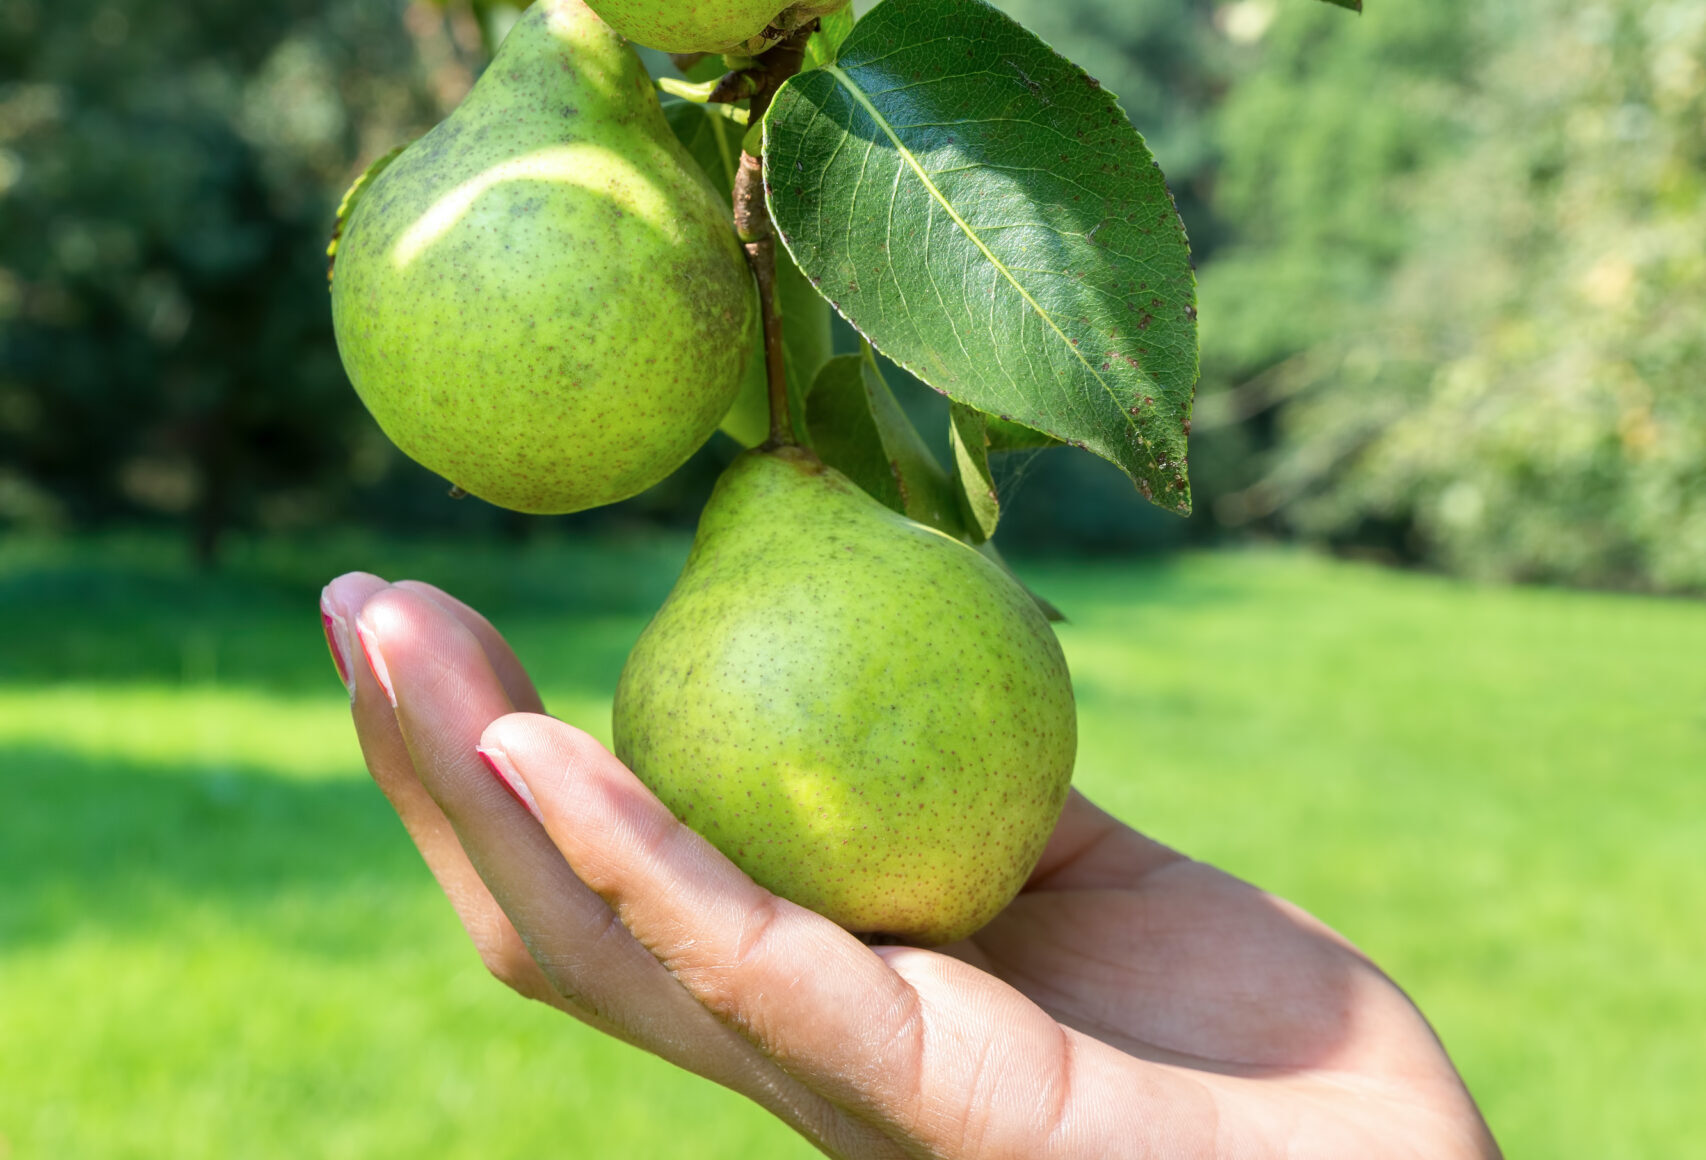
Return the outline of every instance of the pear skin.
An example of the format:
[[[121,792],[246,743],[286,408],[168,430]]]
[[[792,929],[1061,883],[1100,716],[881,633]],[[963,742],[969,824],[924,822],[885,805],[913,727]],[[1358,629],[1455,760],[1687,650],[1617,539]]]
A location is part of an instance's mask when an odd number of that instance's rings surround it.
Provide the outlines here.
[[[784,34],[820,15],[842,7],[848,0],[592,0],[592,5],[613,28],[638,43],[670,53],[760,53],[775,37],[766,32]]]
[[[691,553],[675,588],[633,649],[619,682],[614,709],[615,751],[681,820],[711,841],[761,885],[874,941],[937,945],[974,933],[1010,901],[1032,871],[1065,802],[1076,750],[1075,706],[1067,665],[1054,634],[1033,600],[1011,577],[971,547],[889,510],[807,450],[746,452],[725,471],[703,513]]]
[[[453,114],[376,173],[354,201],[336,248],[332,277],[333,316],[340,353],[354,386],[381,427],[404,452],[465,490],[506,508],[539,513],[575,511],[624,499],[662,480],[711,436],[738,390],[757,329],[756,292],[725,199],[719,198],[666,124],[649,77],[632,49],[579,0],[539,0],[514,26],[488,69]]]

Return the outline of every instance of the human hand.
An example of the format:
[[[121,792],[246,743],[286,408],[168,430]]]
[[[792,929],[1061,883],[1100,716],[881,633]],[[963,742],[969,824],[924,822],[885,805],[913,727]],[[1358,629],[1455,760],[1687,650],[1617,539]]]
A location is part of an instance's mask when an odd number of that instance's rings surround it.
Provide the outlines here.
[[[1436,1037],[1400,990],[1346,941],[1295,907],[1141,836],[1074,793],[1030,883],[1001,915],[971,939],[935,950],[867,946],[829,921],[764,891],[670,813],[593,737],[548,716],[514,653],[482,616],[432,586],[351,573],[328,586],[321,605],[367,763],[447,894],[490,971],[513,988],[754,1099],[831,1155],[847,1157],[1429,1157],[1497,1157],[1498,1150]]]

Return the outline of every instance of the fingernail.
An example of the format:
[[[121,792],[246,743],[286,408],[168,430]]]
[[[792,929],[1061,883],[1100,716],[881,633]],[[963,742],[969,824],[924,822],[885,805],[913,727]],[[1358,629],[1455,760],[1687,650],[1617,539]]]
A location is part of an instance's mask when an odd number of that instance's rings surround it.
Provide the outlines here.
[[[542,814],[530,790],[515,768],[505,751],[494,747],[478,746],[475,751],[487,767],[517,801],[521,803],[543,825]]]
[[[339,676],[353,700],[354,694],[354,682],[348,661],[350,647],[348,626],[343,616],[334,609],[329,600],[329,593],[323,589],[320,605],[322,621],[327,644]]]
[[[377,639],[371,628],[358,615],[356,628],[361,647],[369,667],[393,708],[397,707],[398,703],[383,655],[378,646]]]

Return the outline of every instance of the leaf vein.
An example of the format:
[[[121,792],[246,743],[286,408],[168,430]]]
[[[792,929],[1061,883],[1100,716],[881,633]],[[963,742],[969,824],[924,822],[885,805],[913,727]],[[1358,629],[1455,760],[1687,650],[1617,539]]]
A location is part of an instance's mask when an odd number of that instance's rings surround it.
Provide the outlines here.
[[[1036,314],[1072,353],[1091,379],[1106,392],[1128,428],[1135,426],[1127,416],[1116,392],[1059,326],[959,214],[878,110],[850,75],[834,63],[824,67],[848,92],[890,141],[907,167],[911,168],[932,198],[940,205],[967,238],[1006,279]],[[900,172],[897,167],[897,188]]]

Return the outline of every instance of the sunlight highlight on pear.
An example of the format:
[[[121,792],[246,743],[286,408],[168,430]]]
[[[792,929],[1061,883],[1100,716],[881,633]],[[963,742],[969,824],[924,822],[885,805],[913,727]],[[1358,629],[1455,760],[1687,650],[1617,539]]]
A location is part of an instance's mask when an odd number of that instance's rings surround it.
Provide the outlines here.
[[[802,26],[815,17],[843,7],[849,0],[630,0],[593,0],[593,6],[613,28],[639,43],[671,53],[754,53],[762,51],[773,38],[765,33],[785,33]]]
[[[756,293],[725,199],[718,196],[669,130],[648,75],[632,49],[579,0],[540,0],[517,22],[486,72],[451,116],[385,166],[357,193],[336,249],[331,284],[338,348],[353,384],[382,429],[405,453],[473,495],[522,512],[569,512],[615,502],[660,482],[708,438],[732,402],[757,333]]]
[[[432,245],[447,236],[475,206],[479,198],[497,186],[510,181],[535,181],[559,183],[577,188],[584,193],[620,200],[645,222],[662,232],[669,232],[674,225],[668,191],[652,184],[648,176],[625,158],[604,147],[584,142],[548,148],[500,163],[449,191],[400,235],[391,254],[399,269],[407,266]]]
[[[1075,705],[1066,662],[1051,629],[1029,594],[1002,569],[959,541],[894,513],[808,451],[791,447],[742,455],[726,470],[702,516],[691,555],[674,589],[635,647],[619,681],[614,710],[615,751],[680,819],[710,840],[758,883],[871,939],[932,945],[964,937],[981,927],[1011,900],[1035,865],[1065,802],[1076,750]]]

